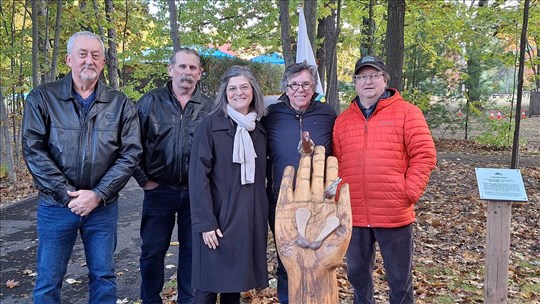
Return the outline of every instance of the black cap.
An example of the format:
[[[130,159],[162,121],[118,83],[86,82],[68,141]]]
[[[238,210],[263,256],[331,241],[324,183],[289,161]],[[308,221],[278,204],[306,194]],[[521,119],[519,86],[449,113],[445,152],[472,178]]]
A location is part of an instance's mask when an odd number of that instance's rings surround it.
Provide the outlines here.
[[[358,73],[360,69],[366,66],[370,66],[375,68],[380,71],[385,71],[385,66],[383,61],[379,58],[375,56],[364,56],[357,61],[355,66],[355,70],[354,74]]]

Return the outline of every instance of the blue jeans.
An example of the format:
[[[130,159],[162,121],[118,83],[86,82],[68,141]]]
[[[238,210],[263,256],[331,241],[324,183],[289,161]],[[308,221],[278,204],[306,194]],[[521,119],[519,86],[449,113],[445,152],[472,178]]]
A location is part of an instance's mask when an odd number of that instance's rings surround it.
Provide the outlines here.
[[[372,304],[376,303],[374,299],[374,285],[372,275],[374,270],[375,250],[375,241],[379,246],[384,264],[385,271],[390,291],[389,299],[391,304],[405,304],[414,303],[414,295],[412,279],[413,230],[413,225],[410,224],[405,226],[396,228],[379,228],[353,227],[352,235],[346,257],[348,278],[354,288],[354,304]]]
[[[84,246],[86,261],[89,272],[89,303],[93,304],[116,303],[117,295],[116,275],[114,269],[114,252],[116,248],[117,238],[118,204],[114,202],[106,206],[100,205],[87,216],[83,217],[76,215],[66,206],[62,207],[48,203],[40,198],[38,202],[37,217],[37,228],[39,240],[37,258],[37,277],[33,294],[33,303],[61,303],[61,292],[62,282],[67,270],[67,266],[79,231]]]
[[[194,292],[191,286],[191,271],[192,249],[191,223],[189,193],[188,189],[174,190],[161,185],[154,189],[145,191],[140,232],[142,240],[140,263],[141,279],[141,298],[144,303],[163,303],[160,294],[164,285],[164,260],[169,247],[175,223],[177,224],[179,248],[177,273],[178,293],[177,304],[193,303]]]
[[[285,268],[283,264],[280,259],[279,255],[276,249],[277,259],[277,267],[276,271],[277,283],[277,291],[278,299],[281,304],[288,304],[288,276]],[[276,204],[271,204],[269,210],[269,224],[271,231],[274,236],[274,244],[275,242],[275,222],[276,208]],[[275,197],[278,197],[277,194],[275,194]]]

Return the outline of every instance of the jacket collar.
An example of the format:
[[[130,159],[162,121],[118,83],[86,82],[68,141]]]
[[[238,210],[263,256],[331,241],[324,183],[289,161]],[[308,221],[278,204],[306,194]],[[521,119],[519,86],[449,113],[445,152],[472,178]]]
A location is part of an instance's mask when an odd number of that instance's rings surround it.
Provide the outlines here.
[[[73,89],[73,83],[72,72],[69,72],[65,77],[60,80],[61,85],[60,86],[59,98],[62,100],[72,100],[76,98],[72,95]],[[100,80],[96,83],[96,87],[94,90],[96,93],[96,101],[103,102],[110,102],[112,96],[107,92],[107,88]]]
[[[199,104],[200,104],[202,99],[201,94],[202,96],[202,91],[200,87],[200,83],[197,83],[197,84],[193,93],[189,100],[189,102],[193,102]],[[169,80],[166,84],[167,89],[169,93],[176,102],[178,102],[178,101],[172,87],[172,80]]]
[[[394,102],[399,99],[401,99],[401,97],[396,89],[392,88],[387,88],[385,91],[374,105],[376,105],[376,106],[372,114],[373,116],[374,112],[386,107]],[[351,106],[356,109],[360,112],[362,112],[360,104],[358,95],[356,95],[351,101]]]

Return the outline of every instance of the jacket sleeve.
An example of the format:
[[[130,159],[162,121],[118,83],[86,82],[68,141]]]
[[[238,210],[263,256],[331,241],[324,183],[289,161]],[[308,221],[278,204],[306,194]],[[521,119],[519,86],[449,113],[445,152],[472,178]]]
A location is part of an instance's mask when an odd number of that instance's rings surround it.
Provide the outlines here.
[[[136,105],[140,128],[140,134],[141,142],[143,149],[142,155],[140,161],[135,169],[133,176],[139,185],[139,186],[143,187],[149,180],[145,172],[146,147],[145,146],[147,141],[146,136],[148,128],[148,114],[144,107],[142,100],[139,100]]]
[[[126,98],[123,103],[123,109],[122,121],[118,130],[119,138],[119,144],[116,161],[113,164],[107,171],[98,184],[93,190],[100,196],[104,204],[108,204],[125,185],[128,182],[140,160],[142,152],[142,147],[140,139],[140,127],[137,112],[132,102]]]
[[[67,205],[72,198],[66,193],[68,190],[75,191],[75,188],[71,185],[57,165],[48,150],[50,145],[48,141],[50,124],[47,107],[39,93],[34,90],[29,94],[24,108],[22,138],[23,156],[29,170],[33,177],[35,185],[39,191],[51,197],[54,201],[63,205]]]
[[[418,107],[414,106],[409,109],[405,119],[405,145],[407,154],[409,158],[409,163],[405,178],[407,195],[412,203],[416,203],[426,188],[430,175],[436,164],[436,152],[434,142],[431,133],[424,117],[421,111]]]
[[[339,135],[341,131],[340,129],[339,131],[340,125],[337,119],[333,127],[332,138],[332,155],[336,157],[340,162],[341,160],[341,150],[340,139]]]
[[[190,201],[192,228],[192,232],[205,232],[218,229],[218,222],[213,212],[213,202],[210,176],[213,169],[213,145],[214,145],[211,132],[211,117],[207,116],[200,124],[195,134],[192,147],[189,168],[189,183]]]

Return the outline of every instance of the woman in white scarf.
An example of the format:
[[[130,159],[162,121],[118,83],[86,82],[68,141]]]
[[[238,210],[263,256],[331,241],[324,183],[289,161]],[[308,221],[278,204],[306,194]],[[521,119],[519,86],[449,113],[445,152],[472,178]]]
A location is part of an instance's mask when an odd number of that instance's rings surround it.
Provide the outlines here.
[[[240,292],[255,288],[263,288],[268,286],[268,277],[266,265],[266,253],[268,205],[265,189],[266,165],[266,133],[258,120],[265,112],[262,92],[248,67],[233,66],[224,73],[216,100],[216,110],[204,119],[197,130],[194,138],[190,166],[190,183],[191,209],[193,229],[193,251],[192,284],[196,291],[194,304],[216,303],[217,294],[220,294],[220,303],[240,303]]]

